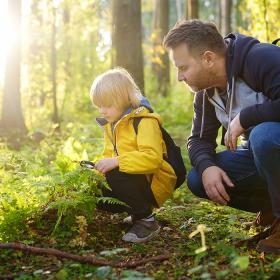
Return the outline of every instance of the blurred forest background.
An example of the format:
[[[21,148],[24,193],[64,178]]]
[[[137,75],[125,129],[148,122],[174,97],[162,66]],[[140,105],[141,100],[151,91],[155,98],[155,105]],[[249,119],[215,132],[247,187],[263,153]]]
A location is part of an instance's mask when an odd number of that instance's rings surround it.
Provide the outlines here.
[[[176,72],[162,44],[163,37],[178,20],[196,18],[215,22],[223,35],[234,31],[257,37],[261,42],[271,42],[280,35],[280,0],[73,0],[0,0],[0,221],[0,250],[2,243],[18,241],[41,247],[52,247],[82,255],[86,254],[109,259],[108,265],[98,269],[94,266],[77,264],[70,261],[59,262],[56,258],[27,255],[8,250],[0,251],[0,279],[207,279],[279,279],[280,258],[259,256],[254,249],[246,246],[239,249],[233,243],[248,237],[249,232],[240,226],[242,222],[253,220],[253,215],[197,199],[184,187],[178,189],[162,208],[157,210],[157,216],[163,229],[158,237],[146,245],[139,244],[129,245],[120,241],[123,230],[118,223],[122,218],[94,211],[99,200],[117,203],[102,196],[102,188],[106,186],[102,175],[79,167],[79,160],[97,160],[102,151],[102,131],[94,121],[99,111],[93,107],[89,98],[89,92],[93,79],[99,74],[112,67],[119,66],[125,67],[132,75],[143,92],[149,99],[155,111],[161,114],[164,126],[180,145],[188,171],[190,167],[185,144],[191,128],[192,108],[192,97],[184,84],[177,81]],[[136,260],[158,255],[164,256],[167,261],[144,265],[131,272],[111,268],[110,262]],[[195,251],[200,245],[200,236],[193,240],[187,238],[199,223],[211,227],[207,233],[207,245],[200,254]]]
[[[89,89],[94,77],[110,67],[123,66],[131,72],[143,92],[151,99],[167,98],[173,94],[175,99],[178,92],[186,91],[184,87],[178,87],[174,70],[169,61],[168,55],[161,45],[163,37],[178,19],[193,18],[215,21],[224,36],[232,30],[255,36],[264,42],[270,42],[278,35],[280,24],[279,20],[280,0],[204,0],[141,0],[77,0],[2,0],[0,6],[0,34],[1,38],[0,53],[1,136],[18,131],[24,134],[39,131],[46,134],[54,127],[63,130],[66,124],[85,122],[89,120],[88,113],[92,114],[92,108],[88,96]]]

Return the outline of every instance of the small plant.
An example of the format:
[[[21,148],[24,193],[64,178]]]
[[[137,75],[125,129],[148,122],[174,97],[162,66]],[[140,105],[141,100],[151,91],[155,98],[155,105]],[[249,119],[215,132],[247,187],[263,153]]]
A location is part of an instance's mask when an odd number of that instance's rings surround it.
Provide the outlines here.
[[[57,212],[57,219],[52,234],[55,233],[64,217],[64,225],[70,226],[75,222],[74,217],[78,215],[85,216],[88,222],[92,220],[93,213],[99,202],[105,202],[111,204],[125,204],[114,198],[102,196],[102,189],[110,189],[103,175],[94,170],[91,170],[77,166],[75,162],[68,157],[62,154],[58,154],[54,164],[56,168],[53,172],[55,176],[52,188],[53,190],[46,205],[45,210],[55,209]]]
[[[79,235],[70,242],[70,246],[75,247],[81,247],[83,248],[86,244],[86,240],[89,235],[87,231],[87,228],[88,226],[86,218],[83,216],[76,216],[76,221],[78,225],[78,233]]]

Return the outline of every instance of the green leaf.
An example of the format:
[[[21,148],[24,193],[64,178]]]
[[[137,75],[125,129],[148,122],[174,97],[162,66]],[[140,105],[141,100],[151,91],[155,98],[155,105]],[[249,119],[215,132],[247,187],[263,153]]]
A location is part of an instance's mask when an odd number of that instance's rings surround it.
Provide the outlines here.
[[[134,270],[125,270],[123,271],[122,271],[120,280],[151,280],[155,279],[153,277],[149,277],[145,276],[146,275],[142,273]]]
[[[56,273],[56,279],[60,280],[64,280],[68,279],[68,273],[66,269],[61,269],[60,271]]]
[[[280,269],[280,258],[277,259],[277,260],[272,263],[272,265],[271,265],[273,269]]]
[[[108,277],[109,275],[112,271],[112,267],[110,266],[101,266],[103,267],[99,267],[96,271],[95,274],[96,276],[101,278],[106,279],[107,275]]]
[[[115,248],[117,249],[109,250],[105,250],[101,252],[100,251],[100,255],[108,257],[109,256],[116,255],[120,253],[127,252],[128,252],[128,248]]]
[[[196,266],[188,270],[188,273],[191,274],[199,272],[203,269],[203,265],[200,265]]]
[[[238,270],[243,271],[247,269],[249,265],[249,257],[247,256],[238,256],[236,257],[235,257],[231,263],[233,267],[237,269]]]
[[[202,279],[211,279],[211,274],[207,272],[203,273],[200,275],[201,280]]]
[[[220,271],[216,272],[216,278],[219,279],[223,279],[227,274],[228,276],[229,270],[222,270],[224,271]]]

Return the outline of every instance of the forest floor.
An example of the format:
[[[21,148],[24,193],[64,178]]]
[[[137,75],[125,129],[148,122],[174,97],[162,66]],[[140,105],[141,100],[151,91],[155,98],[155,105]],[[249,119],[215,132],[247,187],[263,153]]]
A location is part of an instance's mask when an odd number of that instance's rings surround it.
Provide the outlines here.
[[[205,200],[197,198],[190,193],[185,184],[174,192],[174,197],[168,200],[162,208],[156,210],[156,216],[161,226],[161,231],[156,237],[145,244],[132,244],[123,242],[120,237],[129,229],[121,223],[126,214],[114,215],[96,210],[89,213],[93,219],[67,226],[67,216],[62,220],[56,232],[52,234],[58,217],[53,210],[42,215],[42,206],[53,197],[61,198],[62,193],[61,207],[67,202],[77,206],[80,198],[89,198],[80,194],[79,184],[83,177],[76,181],[77,188],[72,187],[71,177],[79,175],[80,169],[68,172],[66,159],[86,159],[84,151],[88,152],[88,158],[93,159],[101,153],[102,143],[101,133],[97,127],[84,120],[82,124],[75,126],[65,126],[63,134],[57,137],[52,134],[38,144],[28,142],[21,150],[13,150],[0,143],[0,240],[0,279],[18,279],[22,280],[37,279],[56,279],[60,280],[91,279],[155,280],[174,279],[280,279],[280,256],[259,253],[255,250],[257,242],[240,242],[256,235],[256,230],[252,229],[248,230],[243,226],[244,222],[252,221],[256,215],[230,208],[218,206]],[[161,115],[165,113],[166,127],[180,145],[188,171],[190,166],[186,151],[183,147],[191,125],[191,108],[179,104],[193,104],[186,101],[187,95],[178,97],[157,104],[162,110]],[[48,255],[37,255],[20,251],[1,248],[1,243],[17,241],[33,247],[53,248],[80,256],[92,256],[108,264],[101,266],[94,265]],[[200,233],[191,238],[190,234],[197,230],[197,225],[205,225],[206,251],[196,252],[202,245]],[[170,117],[166,112],[165,107],[178,108]],[[124,266],[134,261],[139,263],[136,267],[128,267]],[[148,258],[158,256],[162,259],[157,261]],[[116,264],[123,264],[123,268],[115,268]],[[71,201],[70,191],[73,196]],[[171,102],[177,102],[171,106]],[[140,264],[141,259],[145,262]]]
[[[204,200],[196,199],[184,186],[175,192],[173,200],[169,200],[163,207],[157,210],[157,218],[162,228],[158,236],[145,244],[133,244],[121,242],[121,237],[127,228],[121,223],[125,215],[114,215],[96,210],[91,224],[87,224],[85,243],[82,247],[71,245],[74,235],[62,230],[54,237],[50,237],[50,227],[55,221],[55,215],[48,215],[39,223],[29,225],[30,232],[33,237],[31,242],[21,240],[29,245],[47,248],[54,248],[79,255],[91,255],[104,260],[108,260],[113,264],[144,259],[155,256],[165,256],[167,260],[159,261],[151,261],[133,268],[113,268],[112,265],[97,266],[45,255],[35,255],[13,250],[0,250],[0,279],[128,279],[255,279],[280,279],[280,256],[259,254],[255,249],[256,242],[239,244],[241,240],[247,239],[256,233],[252,229],[249,231],[242,227],[242,223],[253,220],[254,215],[224,207],[217,206]],[[195,250],[201,248],[201,238],[199,234],[189,239],[189,234],[196,230],[198,224],[204,224],[206,228],[206,251],[197,254]]]

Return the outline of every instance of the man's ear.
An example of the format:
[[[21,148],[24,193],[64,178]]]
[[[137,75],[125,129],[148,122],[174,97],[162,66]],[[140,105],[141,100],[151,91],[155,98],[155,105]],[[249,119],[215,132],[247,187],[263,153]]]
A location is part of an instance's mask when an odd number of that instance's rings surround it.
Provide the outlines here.
[[[216,54],[214,52],[210,51],[206,51],[202,54],[202,58],[203,64],[204,62],[206,66],[209,67],[213,67],[214,64],[216,59]]]

